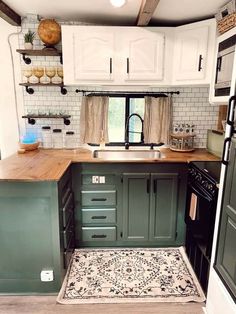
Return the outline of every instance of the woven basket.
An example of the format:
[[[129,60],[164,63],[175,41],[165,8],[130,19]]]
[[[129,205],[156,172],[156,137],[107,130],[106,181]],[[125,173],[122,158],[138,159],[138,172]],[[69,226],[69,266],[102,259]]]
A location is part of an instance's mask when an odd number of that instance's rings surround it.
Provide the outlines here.
[[[225,17],[219,21],[217,21],[217,27],[219,34],[222,34],[231,29],[235,27],[236,25],[236,12],[233,13]]]
[[[34,142],[36,143],[29,143],[31,144],[25,143],[19,143],[20,150],[21,149],[25,149],[23,150],[29,151],[34,150],[38,148],[40,143],[38,142]]]

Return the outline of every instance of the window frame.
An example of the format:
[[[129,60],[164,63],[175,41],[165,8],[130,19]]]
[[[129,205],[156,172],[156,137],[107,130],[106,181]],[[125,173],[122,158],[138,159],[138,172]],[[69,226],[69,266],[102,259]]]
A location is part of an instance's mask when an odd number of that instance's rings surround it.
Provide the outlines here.
[[[144,100],[145,94],[128,94],[114,93],[106,96],[114,98],[116,97],[119,98],[125,98],[125,119],[124,124],[126,127],[126,123],[127,119],[130,115],[130,99],[137,98],[143,98]],[[124,138],[124,142],[111,142],[104,144],[107,146],[124,146],[125,144],[125,140]],[[146,144],[143,142],[129,142],[129,146],[150,146],[150,144]],[[98,144],[93,144],[94,146]]]

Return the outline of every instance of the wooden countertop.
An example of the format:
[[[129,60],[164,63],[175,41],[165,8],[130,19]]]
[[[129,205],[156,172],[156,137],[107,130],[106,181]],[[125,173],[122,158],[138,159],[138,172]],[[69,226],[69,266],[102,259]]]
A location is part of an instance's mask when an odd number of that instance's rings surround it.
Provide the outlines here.
[[[147,163],[165,163],[169,162],[174,163],[184,163],[192,161],[219,161],[220,159],[209,153],[204,149],[197,149],[192,152],[184,153],[174,152],[167,148],[159,148],[164,157],[160,159],[150,159],[116,160],[112,159],[112,160],[93,158],[91,150],[81,148],[81,149],[71,150],[44,150],[42,149],[22,154],[15,154],[5,159],[0,161],[0,181],[57,181],[60,179],[71,163]]]

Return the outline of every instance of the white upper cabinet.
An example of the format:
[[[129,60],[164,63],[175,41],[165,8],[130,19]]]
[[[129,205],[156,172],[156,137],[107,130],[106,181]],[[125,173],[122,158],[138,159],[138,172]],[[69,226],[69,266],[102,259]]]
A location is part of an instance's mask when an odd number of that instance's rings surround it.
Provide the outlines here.
[[[194,23],[179,27],[148,27],[144,28],[138,27],[82,26],[62,25],[62,40],[64,79],[65,85],[115,85],[119,86],[126,85],[137,85],[162,86],[177,85],[210,84],[212,72],[213,60],[215,44],[215,36],[216,24],[214,19]]]
[[[125,81],[159,81],[163,80],[164,56],[164,34],[160,33],[156,33],[146,29],[134,28],[123,34],[122,47],[123,45],[122,54],[125,61]]]
[[[82,82],[86,84],[92,81],[113,82],[114,41],[114,36],[113,32],[105,27],[81,26],[63,26],[62,29],[63,60],[64,66],[64,80],[65,84],[70,85],[78,84]]]
[[[88,84],[111,85],[122,85],[126,84],[133,85],[142,85],[154,83],[163,79],[164,38],[164,35],[145,29],[130,27],[113,27],[91,26],[67,26],[62,26],[62,41],[63,53],[64,75],[64,83],[67,85]]]
[[[210,84],[213,63],[215,35],[216,26],[214,18],[211,20],[194,23],[175,28],[175,42],[173,58],[173,84]]]

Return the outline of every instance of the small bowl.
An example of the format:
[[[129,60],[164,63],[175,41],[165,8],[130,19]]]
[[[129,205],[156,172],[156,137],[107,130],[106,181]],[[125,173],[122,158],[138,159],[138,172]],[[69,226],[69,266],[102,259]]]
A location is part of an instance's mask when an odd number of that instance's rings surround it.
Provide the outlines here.
[[[36,143],[19,143],[19,145],[20,149],[24,149],[26,151],[30,151],[38,149],[40,143],[38,142],[34,142]]]

